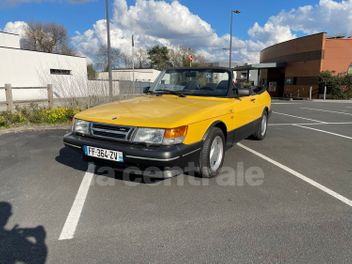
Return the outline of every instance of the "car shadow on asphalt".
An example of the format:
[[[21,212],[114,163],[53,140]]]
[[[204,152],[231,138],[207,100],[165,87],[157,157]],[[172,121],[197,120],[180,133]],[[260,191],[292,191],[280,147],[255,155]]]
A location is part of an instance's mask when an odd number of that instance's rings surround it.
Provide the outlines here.
[[[6,229],[5,227],[13,213],[11,204],[4,201],[0,201],[0,263],[3,264],[26,263],[32,263],[41,264],[46,262],[48,249],[45,243],[46,233],[44,226],[38,226],[34,228],[19,228],[17,224],[11,229]]]
[[[61,148],[58,155],[55,159],[57,162],[69,167],[74,168],[72,169],[83,171],[83,172],[87,171],[88,167],[88,162],[86,162],[82,159],[82,155],[76,151],[66,147],[62,147],[64,148]]]
[[[166,180],[165,179],[146,177],[140,174],[133,173],[133,171],[126,172],[126,168],[121,168],[113,166],[112,162],[107,162],[98,160],[94,160],[95,170],[95,175],[98,177],[105,177],[112,178],[116,180],[135,183],[146,184],[154,184],[161,181]],[[74,169],[79,170],[83,172],[87,172],[89,162],[93,161],[84,160],[81,154],[78,152],[64,146],[59,152],[58,156],[55,159],[57,162]]]

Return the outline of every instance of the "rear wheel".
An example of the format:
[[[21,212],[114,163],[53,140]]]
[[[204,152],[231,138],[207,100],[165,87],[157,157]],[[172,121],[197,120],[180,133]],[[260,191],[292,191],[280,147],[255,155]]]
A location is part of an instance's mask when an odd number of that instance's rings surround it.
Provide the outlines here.
[[[263,113],[259,123],[258,123],[257,127],[256,132],[252,135],[254,139],[259,140],[263,140],[265,137],[267,132],[268,116],[266,109]]]
[[[222,167],[224,161],[225,143],[225,138],[223,133],[220,128],[214,127],[210,131],[207,137],[204,142],[202,150],[200,154],[200,162],[199,160],[200,168],[200,173],[202,177],[206,178],[210,178],[214,177],[218,175]]]

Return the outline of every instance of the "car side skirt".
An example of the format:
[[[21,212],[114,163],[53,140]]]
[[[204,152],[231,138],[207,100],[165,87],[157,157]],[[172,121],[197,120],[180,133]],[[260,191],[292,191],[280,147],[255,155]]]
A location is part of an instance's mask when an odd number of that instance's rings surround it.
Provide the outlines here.
[[[260,124],[261,118],[258,119],[243,126],[234,130],[228,132],[227,135],[227,146],[231,146],[236,143],[240,141],[249,137],[255,133],[258,128],[259,124]]]

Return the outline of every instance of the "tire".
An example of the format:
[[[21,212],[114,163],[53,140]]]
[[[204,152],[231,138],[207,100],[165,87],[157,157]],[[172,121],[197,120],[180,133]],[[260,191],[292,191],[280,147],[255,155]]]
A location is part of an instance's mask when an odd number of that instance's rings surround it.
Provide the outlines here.
[[[257,126],[256,131],[252,136],[255,140],[263,140],[265,138],[267,131],[268,119],[268,115],[266,110],[264,110],[264,111],[260,120],[260,121]]]
[[[210,178],[214,177],[218,175],[222,167],[224,161],[225,151],[225,137],[221,129],[217,127],[212,127],[204,142],[200,155],[199,166],[200,164],[200,176],[204,178]],[[218,152],[218,155],[215,154]],[[211,155],[213,155],[212,157],[211,159]]]

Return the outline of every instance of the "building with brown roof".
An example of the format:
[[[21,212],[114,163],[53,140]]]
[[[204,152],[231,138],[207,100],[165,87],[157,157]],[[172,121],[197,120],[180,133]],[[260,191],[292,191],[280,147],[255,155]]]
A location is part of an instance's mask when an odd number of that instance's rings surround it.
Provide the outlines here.
[[[260,64],[251,65],[245,69],[249,70],[256,69],[260,70],[259,79],[259,84],[266,86],[268,90],[273,97],[309,97],[309,92],[311,86],[312,88],[312,98],[320,98],[323,90],[318,88],[318,75],[324,71],[330,71],[336,74],[345,74],[350,71],[352,74],[352,38],[342,37],[327,38],[326,33],[318,33],[283,42],[269,47],[261,51],[260,56]]]

